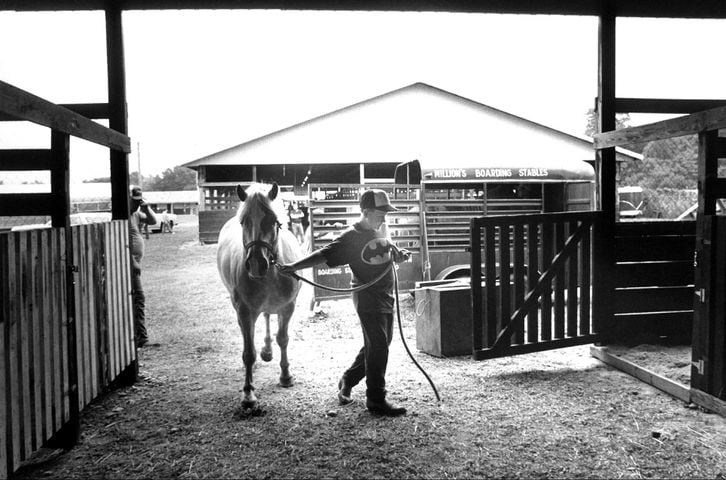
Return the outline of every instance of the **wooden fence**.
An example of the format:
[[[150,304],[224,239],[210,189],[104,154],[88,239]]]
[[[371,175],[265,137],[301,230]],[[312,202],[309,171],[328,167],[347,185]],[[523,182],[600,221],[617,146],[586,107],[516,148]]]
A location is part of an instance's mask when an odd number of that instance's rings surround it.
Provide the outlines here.
[[[116,380],[122,381],[129,376],[135,377],[137,367],[133,333],[130,271],[128,258],[128,221],[117,220],[109,222],[71,227],[73,257],[69,263],[66,254],[66,231],[63,227],[0,234],[0,260],[2,311],[0,327],[0,453],[0,472],[12,472],[46,442],[59,434],[72,419],[72,412],[79,412]],[[68,299],[75,299],[75,322],[69,322],[69,316]],[[67,275],[73,275],[74,293],[69,296],[66,285]],[[71,408],[72,390],[77,391],[78,408]],[[68,325],[75,325],[75,335],[69,335]],[[75,346],[67,341],[75,336]]]
[[[615,224],[614,255],[614,273],[611,280],[613,288],[610,304],[613,314],[603,329],[603,342],[648,342],[657,343],[665,336],[673,343],[690,342],[693,325],[694,261],[696,226],[694,221],[655,221],[651,222],[623,222]]]

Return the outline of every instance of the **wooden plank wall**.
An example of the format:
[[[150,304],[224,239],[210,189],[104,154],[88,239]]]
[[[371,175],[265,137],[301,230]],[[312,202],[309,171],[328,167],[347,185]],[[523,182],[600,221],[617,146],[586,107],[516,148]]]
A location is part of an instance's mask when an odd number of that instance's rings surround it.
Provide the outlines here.
[[[70,420],[68,363],[66,291],[65,229],[54,228],[0,234],[0,263],[2,306],[0,332],[0,479],[15,470]],[[135,360],[128,251],[128,221],[117,220],[108,223],[76,226],[71,229],[75,274],[76,339],[79,411],[100,395]]]
[[[238,210],[234,209],[235,210],[220,210],[200,211],[198,216],[199,220],[199,240],[203,243],[217,243],[218,241],[219,233],[226,221],[235,216]]]
[[[69,420],[69,394],[67,346],[65,291],[65,237],[63,229],[48,229],[0,234],[0,253],[3,283],[2,288],[2,302],[3,308],[0,351],[0,375],[5,379],[0,385],[0,410],[3,414],[2,423],[7,432],[2,439],[7,441],[0,455],[7,455],[2,465],[10,472],[26,459]]]
[[[129,258],[128,229],[128,222],[124,220],[113,220],[105,231],[105,246],[106,264],[105,275],[107,312],[106,323],[106,333],[109,362],[108,369],[105,377],[107,384],[116,379],[129,365],[136,360],[136,350],[134,345],[133,316],[131,290],[131,276]]]
[[[616,224],[615,243],[615,273],[613,277],[614,287],[612,302],[614,313],[611,325],[603,329],[603,343],[637,342],[667,340],[673,342],[690,342],[693,318],[693,297],[695,233],[695,221],[664,221],[660,222],[624,222]]]

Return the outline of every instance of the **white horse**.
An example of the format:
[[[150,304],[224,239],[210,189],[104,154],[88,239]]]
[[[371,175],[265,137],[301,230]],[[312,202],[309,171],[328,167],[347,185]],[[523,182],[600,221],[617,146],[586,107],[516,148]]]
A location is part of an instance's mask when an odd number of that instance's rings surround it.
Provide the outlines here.
[[[270,333],[270,314],[277,314],[278,322],[277,342],[281,351],[280,368],[280,386],[287,387],[293,386],[293,378],[290,374],[287,353],[288,340],[288,325],[295,308],[296,298],[300,288],[300,282],[292,277],[278,273],[273,263],[288,264],[302,257],[303,253],[294,235],[288,229],[283,229],[277,213],[282,211],[279,202],[274,202],[278,194],[278,186],[275,182],[268,191],[262,184],[253,184],[246,191],[237,185],[237,193],[241,201],[238,214],[227,222],[220,231],[217,254],[217,266],[223,282],[230,294],[231,301],[236,311],[240,328],[244,339],[243,358],[245,369],[245,379],[242,408],[255,408],[258,404],[252,381],[252,374],[256,356],[254,337],[256,320],[262,312],[266,322],[266,335],[260,356],[265,361],[273,360]]]

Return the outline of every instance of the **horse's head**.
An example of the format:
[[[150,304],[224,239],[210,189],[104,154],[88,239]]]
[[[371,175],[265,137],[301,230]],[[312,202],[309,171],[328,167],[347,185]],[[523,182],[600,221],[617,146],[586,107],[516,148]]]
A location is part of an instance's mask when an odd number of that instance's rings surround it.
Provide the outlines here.
[[[278,193],[278,185],[274,183],[267,194],[257,185],[252,186],[246,191],[238,184],[237,193],[242,203],[240,209],[239,219],[242,229],[242,240],[245,252],[245,268],[251,278],[260,279],[265,277],[275,259],[277,239],[281,225],[272,204]]]

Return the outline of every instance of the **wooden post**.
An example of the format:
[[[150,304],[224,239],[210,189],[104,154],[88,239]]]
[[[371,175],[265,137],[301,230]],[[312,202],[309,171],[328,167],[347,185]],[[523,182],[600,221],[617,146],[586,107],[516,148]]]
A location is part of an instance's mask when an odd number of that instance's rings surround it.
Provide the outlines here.
[[[105,11],[106,25],[107,60],[109,108],[109,127],[125,135],[128,134],[126,95],[123,40],[121,10],[117,7],[110,7]],[[129,219],[129,188],[128,179],[129,175],[128,154],[122,151],[111,149],[110,154],[110,161],[112,212],[112,219]]]
[[[70,138],[68,134],[53,130],[51,136],[51,194],[54,199],[51,206],[52,227],[64,227],[65,240],[66,276],[66,304],[67,322],[65,326],[66,330],[68,363],[69,399],[69,421],[48,441],[49,445],[67,448],[74,446],[80,439],[80,427],[78,377],[75,308],[75,273],[76,269],[73,251],[73,242],[69,215],[71,206],[69,189],[70,145]]]
[[[106,27],[109,112],[109,127],[125,135],[128,133],[125,74],[125,61],[123,44],[122,11],[118,6],[111,6],[105,11]],[[129,175],[128,154],[118,150],[110,150],[111,187],[112,191],[112,218],[120,220],[128,219],[130,215],[129,196]],[[131,384],[136,381],[138,374],[138,358],[134,358],[133,362],[126,369],[122,380],[124,384]],[[133,323],[133,312],[128,312],[128,321]],[[130,265],[130,250],[128,250],[127,260]],[[128,279],[126,285],[131,285]]]
[[[717,194],[714,190],[718,167],[718,158],[716,144],[718,140],[718,130],[699,133],[698,172],[698,205],[696,227],[696,240],[694,282],[694,310],[692,344],[691,387],[713,395],[718,395],[720,392],[713,392],[710,374],[713,359],[711,345],[714,298],[712,266],[715,266],[713,252],[714,243],[719,237],[714,218],[716,211]]]
[[[594,332],[606,339],[612,320],[612,301],[613,287],[611,281],[614,264],[614,248],[616,212],[615,203],[616,180],[615,147],[596,151],[596,171],[598,178],[597,202],[599,207],[603,212],[603,217],[594,239],[595,262],[593,276],[593,322]],[[615,18],[610,11],[604,10],[599,19],[598,57],[599,63],[597,108],[599,132],[615,130]]]
[[[471,262],[470,269],[471,279],[470,284],[471,288],[472,312],[472,356],[476,357],[476,352],[480,350],[485,346],[484,341],[484,332],[482,322],[483,321],[481,276],[482,272],[481,265],[481,253],[482,249],[481,238],[481,225],[473,218],[470,223],[470,228]],[[425,193],[422,192],[422,198]]]

